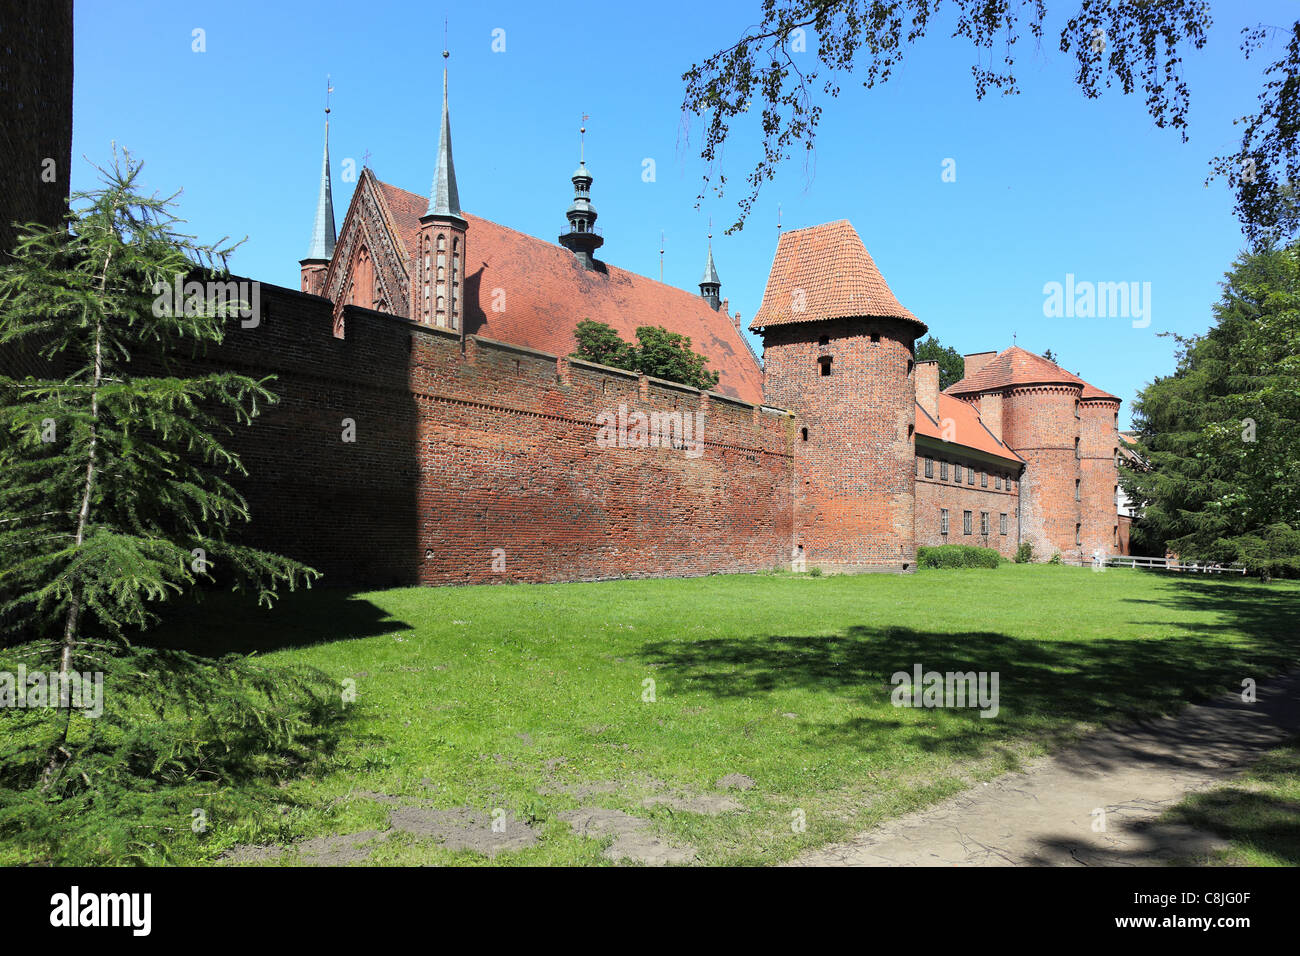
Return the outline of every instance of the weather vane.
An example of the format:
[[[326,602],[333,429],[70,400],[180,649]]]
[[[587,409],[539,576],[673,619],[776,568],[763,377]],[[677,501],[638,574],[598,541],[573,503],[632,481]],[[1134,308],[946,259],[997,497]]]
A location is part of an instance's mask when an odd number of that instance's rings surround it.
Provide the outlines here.
[[[333,91],[329,75],[327,74],[327,84],[325,107],[325,113],[328,115],[331,111],[329,103],[329,96]]]

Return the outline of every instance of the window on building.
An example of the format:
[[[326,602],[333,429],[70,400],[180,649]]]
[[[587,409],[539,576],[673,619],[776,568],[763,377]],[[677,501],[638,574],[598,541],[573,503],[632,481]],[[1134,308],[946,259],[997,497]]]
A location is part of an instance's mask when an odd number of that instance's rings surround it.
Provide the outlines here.
[[[1077,399],[1074,404],[1074,417],[1079,420],[1080,417],[1080,403]]]
[[[819,359],[821,377],[826,377],[831,375],[832,358],[828,356],[824,356]]]
[[[963,511],[963,533],[969,536],[972,532],[972,523],[973,513],[969,510]]]
[[[954,481],[958,483],[962,482],[962,466],[959,464],[954,464],[953,471]]]
[[[989,512],[981,511],[980,524],[980,531],[981,535],[986,536],[989,534]]]
[[[1081,500],[1081,483],[1080,479],[1075,479],[1075,497],[1076,501]]]
[[[1080,440],[1077,436],[1074,440],[1074,446],[1075,458],[1078,459],[1080,458]]]
[[[1119,537],[1119,526],[1115,525],[1113,528],[1113,545],[1117,550],[1120,544]]]
[[[1081,524],[1076,524],[1076,536],[1075,543],[1077,547],[1082,544],[1081,535]]]
[[[949,513],[948,509],[940,509],[940,533],[945,536],[949,534]]]
[[[988,476],[987,472],[981,472],[980,477],[980,484],[982,488],[988,488]]]
[[[975,481],[975,474],[974,470],[968,467],[966,470],[967,480],[967,485],[974,485]]]
[[[934,460],[926,457],[925,462],[925,477],[930,478],[934,478]]]
[[[804,442],[808,441],[808,436],[809,432],[807,427],[803,427],[801,430],[801,437]]]
[[[872,343],[879,343],[881,338],[880,333],[876,332],[870,333],[870,339]]]
[[[1000,513],[1000,535],[1008,535],[1008,513]]]
[[[1002,490],[1002,477],[998,474],[995,478],[995,490]]]
[[[942,480],[947,481],[949,478],[949,463],[945,461],[941,463],[941,472],[940,476]]]

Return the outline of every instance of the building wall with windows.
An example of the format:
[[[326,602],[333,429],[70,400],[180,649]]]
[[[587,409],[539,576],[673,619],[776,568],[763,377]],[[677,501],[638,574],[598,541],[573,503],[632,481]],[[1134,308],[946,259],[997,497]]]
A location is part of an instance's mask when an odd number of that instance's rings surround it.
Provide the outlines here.
[[[961,544],[992,548],[1007,558],[1013,558],[1019,544],[1019,468],[1012,463],[998,464],[973,460],[957,445],[944,450],[918,446],[916,487],[915,530],[918,546]],[[970,513],[970,533],[966,532],[964,517]],[[981,526],[984,515],[988,521],[987,531]]]

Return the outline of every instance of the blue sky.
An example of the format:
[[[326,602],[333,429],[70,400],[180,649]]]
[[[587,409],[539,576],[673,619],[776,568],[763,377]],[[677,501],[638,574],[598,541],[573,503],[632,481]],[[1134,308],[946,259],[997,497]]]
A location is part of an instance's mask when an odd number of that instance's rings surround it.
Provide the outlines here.
[[[1067,368],[1124,399],[1122,423],[1135,390],[1173,367],[1173,342],[1157,332],[1198,333],[1208,328],[1222,275],[1243,245],[1230,194],[1220,181],[1204,187],[1210,158],[1237,144],[1232,120],[1253,108],[1269,55],[1244,61],[1237,48],[1242,25],[1290,23],[1295,5],[1286,2],[1214,3],[1216,25],[1204,50],[1183,61],[1192,96],[1189,142],[1152,126],[1140,95],[1085,99],[1072,82],[1071,59],[1057,50],[1051,27],[1041,48],[1018,43],[1021,96],[975,101],[970,71],[974,50],[936,30],[886,86],[869,91],[850,79],[827,108],[813,158],[796,157],[766,186],[744,232],[723,236],[759,147],[753,128],[736,127],[721,168],[736,186],[694,208],[704,168],[699,156],[701,121],[683,119],[681,74],[758,20],[757,2],[665,3],[655,5],[542,3],[455,5],[449,29],[453,138],[462,206],[476,214],[554,241],[570,199],[581,115],[588,113],[587,158],[605,241],[602,259],[657,278],[661,229],[665,235],[664,281],[694,290],[703,268],[710,214],[723,293],[748,324],[758,306],[776,243],[778,202],[786,229],[850,218],[896,294],[945,343],[965,352],[1021,347],[1055,351]],[[427,194],[437,146],[444,10],[427,3],[242,2],[194,3],[78,0],[76,22],[73,189],[92,184],[90,161],[104,162],[114,140],[146,162],[145,184],[162,192],[183,188],[181,213],[202,240],[249,237],[231,264],[241,274],[293,287],[310,237],[320,163],[325,75],[332,75],[331,147],[337,220],[341,225],[354,184],[343,181],[343,160],[367,161],[382,180]],[[1045,318],[1043,286],[1069,274],[1081,281],[1151,283],[1151,324],[1137,329],[1128,318]],[[205,31],[206,53],[192,51],[194,29]],[[956,182],[942,181],[944,160],[955,160]],[[645,159],[655,160],[655,182],[642,180]],[[491,49],[497,29],[504,30],[505,52]]]

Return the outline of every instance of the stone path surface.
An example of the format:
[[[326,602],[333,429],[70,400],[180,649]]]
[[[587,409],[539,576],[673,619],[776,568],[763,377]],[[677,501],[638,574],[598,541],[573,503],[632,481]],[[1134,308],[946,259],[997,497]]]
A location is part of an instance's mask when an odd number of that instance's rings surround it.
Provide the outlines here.
[[[1207,852],[1223,845],[1215,836],[1190,828],[1156,823],[1157,816],[1190,793],[1217,785],[1300,731],[1300,671],[1260,684],[1255,704],[1243,703],[1239,693],[1190,707],[1174,717],[1101,732],[1055,755],[1035,761],[1024,770],[978,785],[932,808],[888,822],[849,841],[805,854],[790,864],[807,866],[1010,865],[1159,865],[1172,858]],[[1097,809],[1104,811],[1105,831],[1094,830]]]

